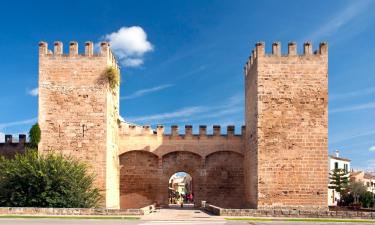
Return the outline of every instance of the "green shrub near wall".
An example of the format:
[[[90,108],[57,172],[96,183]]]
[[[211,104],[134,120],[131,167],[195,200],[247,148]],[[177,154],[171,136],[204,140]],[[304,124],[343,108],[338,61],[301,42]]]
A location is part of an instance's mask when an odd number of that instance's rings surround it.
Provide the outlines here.
[[[13,207],[53,207],[76,208],[83,208],[96,207],[101,197],[98,189],[93,186],[94,176],[88,174],[86,165],[74,159],[65,157],[59,154],[50,154],[39,156],[36,150],[28,150],[24,155],[18,155],[13,159],[0,158],[0,206]]]

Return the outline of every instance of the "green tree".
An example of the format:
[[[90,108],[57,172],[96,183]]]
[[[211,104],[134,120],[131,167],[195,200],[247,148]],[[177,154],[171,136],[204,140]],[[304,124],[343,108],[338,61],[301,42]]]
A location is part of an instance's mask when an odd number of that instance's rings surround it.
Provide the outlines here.
[[[36,124],[34,124],[31,128],[29,132],[30,143],[30,147],[33,148],[37,148],[41,138],[41,131],[39,126],[37,122]]]
[[[330,172],[330,177],[329,188],[332,189],[341,194],[347,189],[349,182],[349,176],[347,172],[343,169],[333,169],[331,173]]]
[[[360,195],[366,192],[367,192],[367,187],[362,183],[364,182],[356,181],[351,181],[347,189],[348,193],[349,191],[351,195],[352,195],[354,199],[354,203],[359,203],[360,197]]]
[[[368,191],[366,191],[360,194],[360,198],[359,198],[361,203],[363,207],[367,208],[372,206],[373,204],[373,193]]]
[[[88,174],[86,165],[70,157],[66,158],[59,154],[54,154],[38,155],[37,151],[28,150],[25,154],[18,155],[13,159],[0,158],[0,206],[13,207],[58,207],[71,208],[80,207],[85,208],[92,207],[96,207],[101,197],[98,189],[93,186],[94,176]]]

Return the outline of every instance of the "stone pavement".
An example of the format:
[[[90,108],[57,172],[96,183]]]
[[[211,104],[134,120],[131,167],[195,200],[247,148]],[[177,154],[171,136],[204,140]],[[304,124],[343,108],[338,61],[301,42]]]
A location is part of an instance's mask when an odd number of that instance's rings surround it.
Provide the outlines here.
[[[192,221],[193,220],[198,221],[196,220],[203,221],[224,221],[224,218],[218,216],[212,215],[198,209],[195,209],[192,204],[185,204],[183,208],[182,207],[181,209],[179,205],[170,205],[170,208],[164,209],[156,209],[156,211],[148,215],[141,216],[141,220],[154,221]]]

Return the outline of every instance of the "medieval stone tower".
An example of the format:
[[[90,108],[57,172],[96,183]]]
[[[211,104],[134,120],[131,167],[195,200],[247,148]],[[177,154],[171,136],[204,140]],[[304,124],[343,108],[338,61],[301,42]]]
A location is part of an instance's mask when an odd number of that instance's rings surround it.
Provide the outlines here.
[[[148,125],[136,125],[119,120],[119,88],[110,88],[104,73],[109,67],[119,69],[116,60],[107,43],[101,43],[99,53],[93,53],[93,42],[86,42],[84,54],[78,54],[78,43],[70,42],[68,55],[63,53],[63,46],[61,42],[54,42],[54,52],[48,50],[48,44],[42,41],[39,46],[39,122],[42,133],[41,142],[39,148],[41,152],[55,151],[78,158],[88,163],[92,172],[97,176],[96,183],[104,195],[103,206],[110,208],[140,208],[150,204],[168,205],[168,181],[172,174],[183,171],[189,173],[193,180],[192,189],[194,193],[195,205],[199,206],[202,199],[212,204],[226,208],[308,207],[327,208],[328,160],[328,47],[326,43],[321,43],[317,51],[313,52],[311,43],[304,43],[303,54],[298,54],[296,43],[288,43],[288,54],[281,54],[281,45],[277,43],[272,44],[272,54],[266,54],[264,43],[257,43],[255,48],[245,67],[245,125],[240,128],[241,132],[235,132],[235,126],[228,126],[223,134],[219,125],[213,125],[213,133],[208,133],[205,125],[200,125],[198,134],[194,134],[192,125],[185,125],[184,133],[180,132],[178,126],[172,126],[170,134],[164,134],[164,128],[161,124],[154,129]]]
[[[245,102],[246,132],[244,169],[247,197],[251,207],[274,206],[312,206],[316,207],[327,206],[328,119],[328,47],[326,43],[321,43],[317,51],[313,53],[311,43],[304,43],[303,48],[303,55],[298,55],[296,43],[288,43],[288,53],[282,56],[280,43],[272,43],[272,54],[265,54],[265,43],[257,43],[254,51],[245,66]]]
[[[79,54],[77,42],[69,43],[69,53],[64,55],[62,42],[54,42],[54,52],[48,50],[48,44],[42,41],[39,46],[39,123],[42,134],[39,148],[41,152],[54,151],[75,157],[88,163],[97,178],[96,183],[103,192],[105,205],[110,208],[118,208],[119,197],[118,174],[118,127],[117,123],[119,111],[119,88],[111,89],[103,74],[110,66],[118,70],[118,65],[107,43],[101,43],[99,53],[94,55],[92,42],[86,42],[84,54]]]

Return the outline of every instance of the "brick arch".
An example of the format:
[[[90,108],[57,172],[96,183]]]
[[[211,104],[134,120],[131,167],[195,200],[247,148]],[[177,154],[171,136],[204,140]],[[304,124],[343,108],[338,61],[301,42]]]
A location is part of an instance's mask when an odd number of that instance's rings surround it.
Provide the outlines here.
[[[245,191],[244,184],[244,177],[243,164],[244,156],[239,153],[231,151],[219,151],[210,154],[206,156],[205,160],[206,176],[206,195],[207,201],[215,205],[228,208],[240,208],[244,206]]]
[[[159,157],[151,152],[143,151],[131,151],[124,153],[119,156],[120,172],[120,208],[140,208],[153,203],[157,202],[158,192],[159,172],[160,174],[159,165]]]
[[[201,175],[204,168],[204,162],[203,157],[198,154],[192,152],[186,151],[175,151],[166,154],[162,156],[162,172],[161,183],[160,187],[163,188],[161,192],[163,201],[162,199],[163,204],[168,204],[168,185],[169,179],[174,173],[179,172],[185,172],[189,174],[192,178],[193,182],[193,189],[195,200],[196,205],[203,199],[204,191],[204,181]]]

